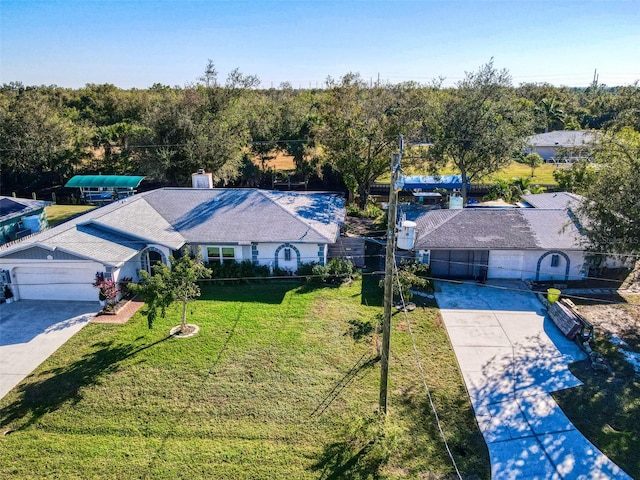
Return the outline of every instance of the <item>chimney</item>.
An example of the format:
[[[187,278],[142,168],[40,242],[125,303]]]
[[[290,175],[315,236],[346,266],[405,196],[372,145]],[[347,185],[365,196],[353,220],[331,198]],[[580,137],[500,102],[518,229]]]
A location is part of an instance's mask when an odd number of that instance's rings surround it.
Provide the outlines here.
[[[205,173],[205,169],[198,169],[197,173],[192,174],[192,187],[194,188],[209,189],[213,189],[212,173]]]

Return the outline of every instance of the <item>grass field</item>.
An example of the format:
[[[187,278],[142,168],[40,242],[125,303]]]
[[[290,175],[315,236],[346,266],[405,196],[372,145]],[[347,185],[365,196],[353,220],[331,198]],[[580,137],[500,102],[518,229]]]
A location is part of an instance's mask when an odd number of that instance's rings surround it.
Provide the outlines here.
[[[288,282],[207,287],[202,298],[189,306],[189,322],[200,325],[200,334],[190,339],[166,338],[169,328],[179,323],[179,308],[174,308],[149,331],[140,313],[124,325],[89,324],[0,402],[2,432],[12,431],[0,437],[0,478],[227,478],[231,479],[394,478],[448,478],[453,469],[440,438],[417,369],[404,317],[397,314],[393,319],[390,379],[390,412],[386,426],[377,421],[379,369],[371,328],[379,319],[381,299],[376,277],[366,276],[345,288],[320,288]],[[478,430],[454,356],[436,309],[418,309],[410,315],[417,346],[453,454],[466,478],[489,478],[488,454]]]
[[[514,178],[524,177],[529,178],[531,174],[531,167],[514,161],[510,165],[487,177],[474,181],[474,183],[493,183],[496,179],[500,179],[508,181]],[[535,169],[535,176],[531,179],[533,184],[546,184],[555,185],[557,183],[553,176],[556,167],[552,164],[545,164]],[[457,170],[452,167],[439,170],[440,175],[460,174]],[[409,167],[404,169],[406,175],[424,174],[422,170],[417,171]],[[385,174],[376,180],[380,182],[389,182],[390,178],[390,174]]]
[[[49,226],[54,226],[94,208],[92,205],[57,205],[51,205],[45,208],[46,213]]]

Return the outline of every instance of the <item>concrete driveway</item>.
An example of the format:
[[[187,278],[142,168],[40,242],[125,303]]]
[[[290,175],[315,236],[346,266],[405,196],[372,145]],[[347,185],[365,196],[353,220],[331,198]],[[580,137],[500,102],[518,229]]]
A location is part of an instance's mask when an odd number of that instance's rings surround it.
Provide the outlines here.
[[[0,398],[2,398],[89,321],[99,310],[99,302],[39,301],[23,301],[0,305]]]
[[[545,315],[543,306],[521,281],[497,281],[484,286],[438,282],[436,298],[468,390],[480,429],[488,445],[493,479],[592,479],[631,479],[622,470],[596,448],[576,429],[551,397],[550,392],[577,386],[582,383],[568,370],[568,363],[587,358],[575,343],[568,341]]]

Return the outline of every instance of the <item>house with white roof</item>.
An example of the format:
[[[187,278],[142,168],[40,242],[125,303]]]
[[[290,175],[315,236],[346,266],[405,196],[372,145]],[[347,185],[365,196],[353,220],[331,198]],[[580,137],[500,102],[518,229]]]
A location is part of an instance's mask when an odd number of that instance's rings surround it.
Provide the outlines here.
[[[327,262],[328,246],[338,239],[345,215],[344,200],[339,195],[324,193],[278,192],[252,189],[164,188],[135,195],[93,210],[72,220],[18,242],[0,247],[0,271],[8,278],[17,299],[98,300],[98,291],[92,286],[97,272],[102,272],[115,281],[130,277],[137,281],[141,270],[149,271],[156,262],[168,263],[170,256],[186,247],[193,253],[199,253],[206,262],[245,261],[295,271],[303,263],[317,262],[323,264]]]
[[[527,139],[525,153],[537,153],[548,163],[572,163],[573,161],[590,158],[593,147],[598,139],[598,132],[580,130],[576,131],[566,130],[561,130],[533,135]],[[559,155],[561,151],[563,154],[561,159]]]

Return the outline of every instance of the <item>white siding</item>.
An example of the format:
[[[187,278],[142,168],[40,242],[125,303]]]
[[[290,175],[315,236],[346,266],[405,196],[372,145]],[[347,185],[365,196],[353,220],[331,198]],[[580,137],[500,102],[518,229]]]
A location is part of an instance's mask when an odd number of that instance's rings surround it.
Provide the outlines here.
[[[488,273],[488,278],[513,278],[517,279],[526,278],[526,272],[523,272],[524,252],[520,251],[504,251],[496,250],[490,252],[489,256]]]
[[[583,278],[585,274],[582,270],[584,263],[584,256],[582,252],[571,251],[567,252],[537,250],[533,251],[524,250],[491,250],[489,257],[489,263],[488,278],[516,278],[524,280],[536,280],[537,275],[539,280],[554,280],[565,281],[567,262],[565,256],[569,258],[569,270],[568,277],[573,280]],[[558,266],[551,267],[553,254],[558,254]]]

